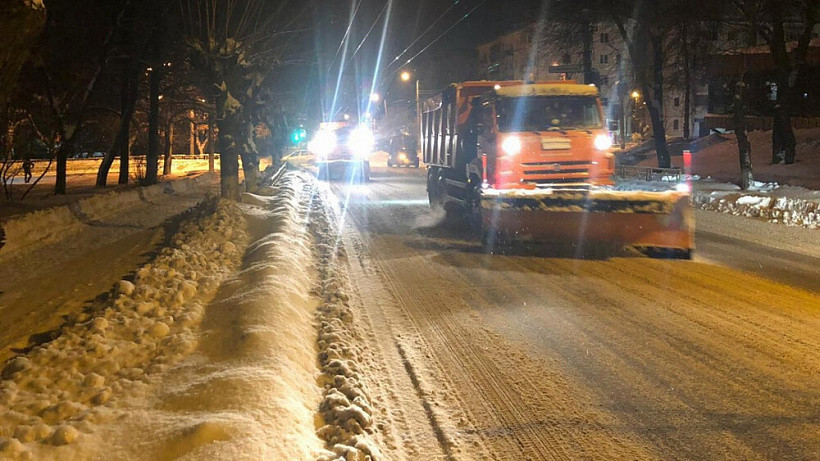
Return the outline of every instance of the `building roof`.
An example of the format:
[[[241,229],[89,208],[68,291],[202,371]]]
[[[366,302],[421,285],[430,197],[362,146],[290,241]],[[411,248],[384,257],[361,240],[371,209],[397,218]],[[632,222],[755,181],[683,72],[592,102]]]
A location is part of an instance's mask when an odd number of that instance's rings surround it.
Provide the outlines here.
[[[599,94],[598,88],[593,85],[589,85],[573,83],[565,83],[557,82],[555,83],[548,83],[526,84],[510,86],[505,86],[494,91],[501,97],[547,96],[592,96],[597,97]]]

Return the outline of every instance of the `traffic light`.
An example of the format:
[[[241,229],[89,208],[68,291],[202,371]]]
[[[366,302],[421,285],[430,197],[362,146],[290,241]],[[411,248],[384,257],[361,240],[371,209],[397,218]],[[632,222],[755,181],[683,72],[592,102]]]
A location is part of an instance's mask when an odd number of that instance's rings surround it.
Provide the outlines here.
[[[295,129],[292,133],[290,138],[292,143],[294,144],[298,144],[302,142],[306,139],[307,135],[307,133],[305,129],[300,127],[300,128]]]

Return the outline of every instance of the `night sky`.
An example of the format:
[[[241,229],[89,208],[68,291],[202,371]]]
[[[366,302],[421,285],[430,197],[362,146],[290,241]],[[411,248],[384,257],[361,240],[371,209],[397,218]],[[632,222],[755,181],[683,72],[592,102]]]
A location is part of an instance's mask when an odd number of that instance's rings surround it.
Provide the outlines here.
[[[409,97],[409,85],[402,86],[397,80],[399,70],[408,70],[421,80],[421,87],[427,90],[438,89],[451,82],[470,78],[474,75],[475,47],[481,43],[535,19],[541,2],[534,0],[512,2],[503,0],[396,0],[392,3],[389,22],[384,28],[387,1],[383,0],[362,0],[351,27],[344,75],[339,85],[340,89],[336,104],[337,109],[356,112],[354,99],[362,100],[371,87],[393,99]],[[340,50],[339,45],[345,33],[351,9],[359,0],[333,0],[322,4],[317,19],[317,72],[325,82],[326,109],[331,106],[344,47]],[[374,70],[378,59],[383,29],[387,31],[381,54],[381,78],[373,85]],[[407,64],[407,60],[412,58],[429,45],[427,49]],[[361,50],[352,55],[361,43]],[[468,13],[467,19],[457,22]]]

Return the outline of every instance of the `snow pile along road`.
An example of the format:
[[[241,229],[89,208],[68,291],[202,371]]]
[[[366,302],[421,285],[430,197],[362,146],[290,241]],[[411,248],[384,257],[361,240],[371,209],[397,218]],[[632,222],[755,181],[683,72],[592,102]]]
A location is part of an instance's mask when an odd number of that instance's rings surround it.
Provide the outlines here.
[[[243,219],[236,205],[225,202],[207,201],[200,206],[194,219],[182,224],[170,244],[151,262],[137,272],[134,282],[123,280],[117,284],[111,300],[103,310],[89,313],[85,322],[63,327],[59,337],[10,360],[3,369],[0,385],[0,454],[7,458],[61,458],[75,451],[65,446],[95,432],[121,415],[118,408],[123,400],[144,394],[155,377],[192,352],[197,345],[191,330],[202,320],[203,301],[211,298],[226,275],[238,265],[245,239]]]
[[[761,183],[757,182],[751,190],[743,191],[733,184],[705,183],[698,186],[693,198],[696,205],[701,208],[736,215],[762,219],[776,223],[813,228],[820,226],[820,192],[797,187],[785,186],[780,186],[775,183]]]
[[[781,186],[776,183],[766,183],[756,182],[750,190],[744,191],[734,184],[714,182],[695,177],[693,199],[695,206],[704,209],[741,216],[763,219],[770,222],[810,228],[820,227],[820,191],[790,186]],[[616,191],[664,191],[675,190],[678,186],[684,190],[689,187],[684,183],[661,181],[619,180],[615,186]]]
[[[118,431],[137,430],[142,444],[138,453],[128,446],[121,448],[125,458],[142,457],[149,459],[185,456],[191,459],[311,459],[322,453],[322,442],[315,434],[316,411],[322,394],[315,381],[318,374],[315,314],[318,301],[309,294],[316,280],[311,242],[306,223],[311,183],[301,175],[286,175],[275,186],[265,189],[272,197],[244,194],[242,208],[250,241],[240,270],[225,281],[214,299],[205,308],[196,350],[156,385],[156,402],[148,399],[133,406]]]
[[[362,339],[354,325],[354,316],[349,303],[349,282],[340,268],[340,258],[344,257],[344,249],[339,246],[340,229],[336,219],[337,215],[331,207],[325,190],[319,190],[317,199],[313,201],[311,232],[314,236],[319,272],[319,284],[317,291],[323,299],[317,316],[320,323],[318,346],[322,374],[319,383],[325,388],[320,410],[324,425],[316,432],[325,442],[330,452],[318,457],[321,461],[338,460],[346,461],[353,460],[364,461],[382,459],[374,438],[375,431],[371,401],[362,375],[364,368],[361,361],[362,349]]]
[[[268,459],[379,460],[371,401],[361,372],[362,340],[355,327],[347,293],[349,284],[339,266],[338,225],[313,176],[290,172],[262,191],[270,196],[244,194],[242,204],[216,200],[205,201],[153,261],[138,270],[133,281],[119,280],[109,301],[84,314],[79,323],[64,325],[58,337],[10,360],[3,368],[0,386],[0,459]]]

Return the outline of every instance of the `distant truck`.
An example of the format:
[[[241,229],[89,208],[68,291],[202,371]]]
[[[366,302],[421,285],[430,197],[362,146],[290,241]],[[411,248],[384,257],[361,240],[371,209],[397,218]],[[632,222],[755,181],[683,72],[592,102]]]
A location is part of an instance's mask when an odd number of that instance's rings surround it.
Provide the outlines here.
[[[427,189],[430,205],[445,208],[449,215],[465,214],[486,245],[512,240],[595,242],[621,244],[661,250],[674,256],[688,258],[693,247],[693,213],[690,193],[686,191],[650,192],[612,190],[615,157],[611,151],[612,141],[607,131],[597,88],[572,82],[527,83],[520,81],[474,81],[450,85],[441,94],[424,102],[422,120],[422,160],[428,165]]]
[[[366,181],[370,181],[370,168],[369,157],[374,152],[375,140],[371,130],[367,126],[348,122],[323,122],[314,137],[308,144],[308,150],[314,155],[319,177],[323,179],[342,179]]]

